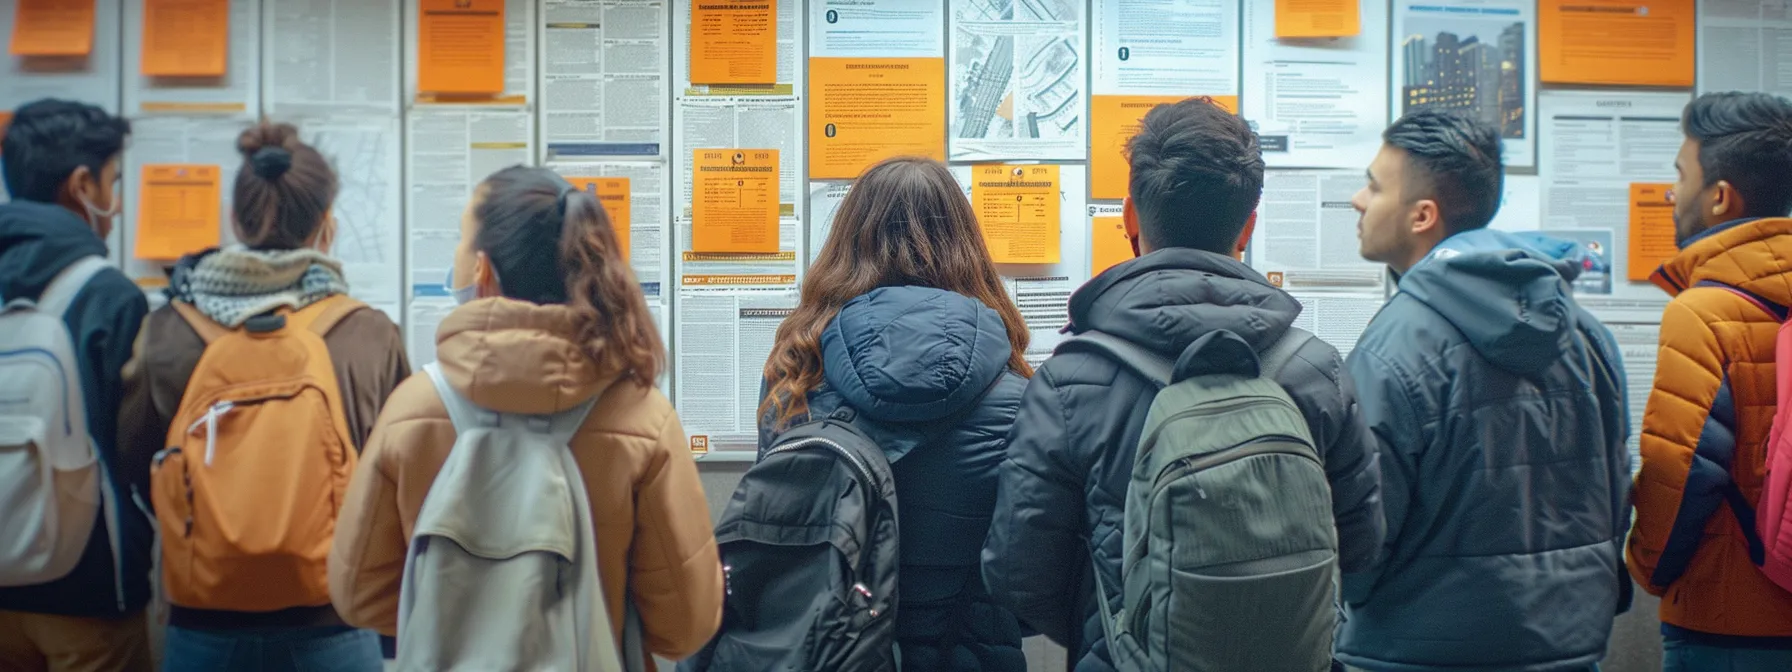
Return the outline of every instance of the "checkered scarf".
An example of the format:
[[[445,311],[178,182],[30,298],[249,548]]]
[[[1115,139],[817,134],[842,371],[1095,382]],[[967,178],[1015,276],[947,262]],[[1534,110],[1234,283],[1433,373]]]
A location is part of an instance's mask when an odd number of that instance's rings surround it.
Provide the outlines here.
[[[207,252],[181,260],[171,277],[170,292],[172,298],[192,304],[208,317],[226,327],[236,328],[252,317],[284,306],[297,310],[334,295],[346,293],[348,289],[340,262],[312,249],[260,251],[239,246]]]

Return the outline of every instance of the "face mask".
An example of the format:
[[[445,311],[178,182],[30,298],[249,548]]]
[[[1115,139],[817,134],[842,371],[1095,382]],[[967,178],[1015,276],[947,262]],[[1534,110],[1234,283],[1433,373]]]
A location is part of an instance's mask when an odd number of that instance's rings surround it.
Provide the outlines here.
[[[470,284],[463,288],[454,288],[453,283],[454,277],[452,265],[449,269],[443,284],[444,289],[453,297],[457,305],[463,305],[477,299],[477,286]]]
[[[101,210],[92,205],[84,196],[76,196],[85,211],[85,218],[90,228],[97,233],[102,229],[101,224],[110,221],[120,213],[120,199],[115,196],[112,207],[105,210]]]

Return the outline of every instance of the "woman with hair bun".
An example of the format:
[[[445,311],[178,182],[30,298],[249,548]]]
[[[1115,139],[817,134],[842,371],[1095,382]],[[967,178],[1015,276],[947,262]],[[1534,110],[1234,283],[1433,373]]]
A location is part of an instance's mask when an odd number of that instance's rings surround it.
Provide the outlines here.
[[[162,539],[162,584],[171,607],[164,659],[164,670],[382,670],[377,635],[345,625],[328,598],[327,559],[336,517],[357,457],[390,393],[411,373],[399,329],[385,314],[350,299],[341,263],[328,254],[337,229],[331,211],[339,186],[335,170],[290,124],[261,123],[242,133],[236,145],[243,158],[232,193],[232,222],[237,244],[181,258],[172,273],[167,305],[150,314],[140,332],[132,362],[126,366],[126,397],[120,420],[121,454],[140,494],[153,504]],[[290,358],[243,353],[299,353]]]

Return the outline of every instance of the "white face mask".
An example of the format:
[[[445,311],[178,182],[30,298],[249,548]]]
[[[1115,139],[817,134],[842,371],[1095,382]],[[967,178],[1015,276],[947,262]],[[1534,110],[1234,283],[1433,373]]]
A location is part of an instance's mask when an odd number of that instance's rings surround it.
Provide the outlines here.
[[[463,305],[477,299],[477,287],[470,283],[465,287],[459,288],[454,287],[454,273],[451,265],[443,285],[444,289],[453,297],[457,305]]]
[[[101,223],[110,221],[121,213],[121,200],[114,193],[112,208],[101,210],[92,205],[85,196],[76,196],[85,211],[84,217],[90,229],[98,233],[101,229]]]

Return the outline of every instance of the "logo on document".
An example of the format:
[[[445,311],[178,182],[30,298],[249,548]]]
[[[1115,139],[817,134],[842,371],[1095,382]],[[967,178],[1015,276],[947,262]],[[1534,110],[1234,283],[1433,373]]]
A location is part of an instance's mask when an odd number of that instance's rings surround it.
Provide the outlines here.
[[[745,155],[741,152],[736,152],[732,157],[732,163],[736,165],[744,164],[745,160]]]
[[[1271,286],[1277,288],[1281,288],[1284,286],[1285,276],[1283,272],[1277,271],[1266,273],[1267,279]]]
[[[709,450],[709,437],[706,435],[694,435],[689,438],[690,448],[693,453],[700,454],[706,454]]]

